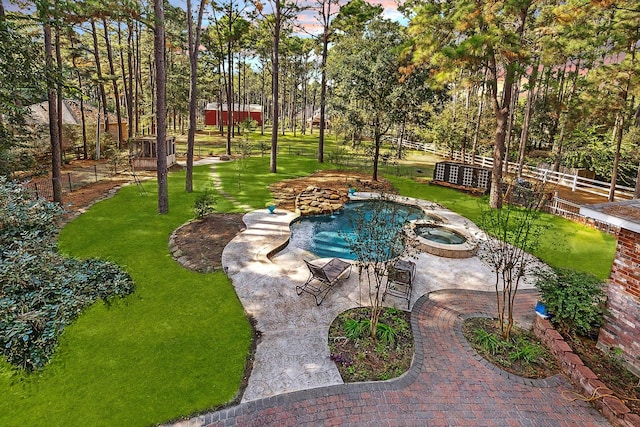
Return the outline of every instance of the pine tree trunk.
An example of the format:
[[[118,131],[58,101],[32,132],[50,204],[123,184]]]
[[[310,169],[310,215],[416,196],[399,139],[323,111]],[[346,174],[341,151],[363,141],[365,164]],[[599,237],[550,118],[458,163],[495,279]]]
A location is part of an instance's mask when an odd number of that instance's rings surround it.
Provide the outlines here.
[[[78,87],[80,94],[79,101],[80,105],[81,121],[81,126],[83,146],[83,156],[84,160],[88,160],[88,146],[87,137],[85,116],[83,87],[81,75],[76,63],[76,56],[72,54],[72,64],[75,70],[78,81]],[[69,38],[70,43],[72,50],[75,50],[73,33],[70,33]]]
[[[127,79],[127,74],[125,64],[124,55],[122,47],[122,35],[121,24],[122,23],[118,22],[117,27],[118,43],[120,46],[119,53],[120,65],[120,69],[123,82],[123,88],[128,120],[127,133],[127,137],[130,138],[132,137],[131,116],[132,118],[132,102],[130,89],[130,85]],[[127,47],[129,44],[127,42]]]
[[[109,121],[107,104],[106,93],[103,82],[103,76],[102,74],[97,33],[94,20],[90,20],[92,32],[94,51],[93,51],[96,67],[96,71],[98,82],[99,94],[102,102],[103,114],[104,131],[107,132],[109,127]],[[100,125],[100,121],[98,119],[98,126]]]
[[[157,115],[156,119],[157,163],[158,197],[158,214],[166,214],[169,210],[167,171],[166,123],[166,78],[165,55],[165,39],[164,4],[163,0],[154,0],[155,23],[154,32],[154,54],[156,70],[156,109]]]
[[[281,8],[280,1],[275,1],[275,16],[273,40],[272,63],[272,100],[273,104],[272,111],[272,129],[271,142],[270,165],[270,173],[277,173],[277,153],[278,131],[279,105],[279,48],[281,24]]]
[[[50,76],[47,82],[47,95],[49,114],[49,128],[51,148],[53,201],[62,204],[61,172],[60,157],[60,146],[58,126],[58,117],[56,97],[56,89],[53,81]],[[51,27],[48,21],[48,16],[42,16],[45,51],[45,58],[47,71],[52,74],[54,69],[53,50]]]
[[[618,174],[618,169],[620,158],[620,153],[623,134],[625,117],[623,111],[619,111],[616,118],[616,122],[614,136],[614,142],[616,147],[610,185],[610,189],[608,197],[608,202],[613,202],[615,197],[616,186]]]
[[[326,66],[328,54],[329,32],[329,17],[330,9],[324,22],[324,28],[322,42],[322,48],[323,46],[320,68],[321,66],[321,71],[320,104],[320,112],[318,156],[318,163],[324,163],[325,124],[327,80],[326,71]],[[329,0],[329,9],[331,4]]]
[[[201,28],[202,16],[203,16],[205,0],[200,0],[195,31],[193,25],[191,14],[191,0],[187,0],[187,20],[189,53],[190,73],[189,106],[189,124],[187,142],[187,163],[185,189],[189,193],[193,191],[193,170],[196,124],[197,104],[197,68],[198,52]]]
[[[114,99],[116,110],[116,114],[118,133],[116,140],[118,149],[122,148],[121,147],[121,138],[123,133],[122,124],[122,117],[120,104],[119,91],[117,79],[113,78],[112,82],[114,94]],[[111,76],[115,76],[115,69],[113,61],[112,49],[111,47],[107,23],[106,18],[102,19],[103,24],[105,39],[109,69]]]
[[[518,155],[518,159],[517,176],[522,178],[522,174],[527,145],[529,134],[529,128],[535,100],[535,91],[538,72],[539,60],[534,65],[528,83],[529,87],[527,97],[526,105],[523,120],[523,125],[521,133]]]
[[[234,123],[234,103],[233,80],[233,56],[231,50],[231,42],[228,40],[227,47],[227,57],[228,69],[227,80],[228,78],[227,87],[227,124],[226,147],[226,154],[230,156],[231,154],[231,141]],[[229,31],[231,32],[232,19],[229,19],[230,25]]]
[[[62,84],[58,81],[56,84],[57,110],[58,134],[58,141],[60,145],[59,154],[60,152],[60,157],[59,161],[61,166],[65,157],[63,135],[63,97]],[[57,73],[61,75],[62,73],[62,62],[60,36],[60,31],[58,27],[55,27],[55,45],[56,65]]]

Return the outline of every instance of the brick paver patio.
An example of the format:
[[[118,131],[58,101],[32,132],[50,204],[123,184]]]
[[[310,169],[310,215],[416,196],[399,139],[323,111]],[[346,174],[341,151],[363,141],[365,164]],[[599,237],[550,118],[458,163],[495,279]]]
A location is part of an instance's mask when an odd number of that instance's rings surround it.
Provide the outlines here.
[[[413,365],[408,373],[392,381],[337,385],[284,394],[245,403],[216,412],[210,413],[179,423],[183,426],[222,425],[268,425],[279,426],[322,425],[423,426],[609,426],[605,418],[587,403],[580,401],[571,402],[563,397],[563,391],[573,389],[566,379],[560,375],[542,380],[532,380],[508,374],[485,361],[470,348],[462,335],[461,327],[464,319],[477,315],[494,315],[495,294],[491,292],[460,290],[442,290],[429,293],[418,300],[413,309],[412,324],[415,336],[416,350]],[[518,293],[516,314],[519,324],[529,324],[533,321],[536,292],[532,290],[523,290]]]

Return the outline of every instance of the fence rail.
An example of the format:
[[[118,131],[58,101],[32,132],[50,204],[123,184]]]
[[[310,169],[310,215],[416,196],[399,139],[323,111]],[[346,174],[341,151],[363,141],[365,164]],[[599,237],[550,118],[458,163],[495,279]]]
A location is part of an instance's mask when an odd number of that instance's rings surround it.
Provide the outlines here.
[[[103,163],[80,169],[76,169],[62,174],[60,183],[63,194],[67,194],[72,192],[83,186],[113,177],[117,174],[125,171],[123,165],[117,165],[113,163]],[[51,177],[37,177],[25,181],[23,186],[33,192],[34,197],[45,198],[51,200],[53,199],[53,185]]]
[[[546,204],[543,210],[554,215],[563,217],[573,221],[589,225],[604,232],[615,235],[619,232],[619,227],[603,221],[587,217],[579,213],[581,205],[575,203],[558,197],[556,194]]]
[[[526,177],[542,181],[544,183],[555,184],[571,188],[572,192],[578,190],[601,196],[608,197],[611,190],[611,183],[578,176],[577,174],[570,174],[558,172],[548,169],[524,165],[522,169],[522,175]],[[402,146],[421,151],[429,152],[444,157],[451,158],[456,161],[462,161],[484,167],[493,167],[493,158],[478,155],[474,156],[467,154],[463,157],[459,151],[447,151],[439,149],[433,144],[422,143],[410,141],[402,141]],[[618,201],[632,199],[634,194],[635,189],[627,186],[615,185],[614,200]],[[519,165],[514,162],[508,162],[508,169],[509,173],[517,174]]]

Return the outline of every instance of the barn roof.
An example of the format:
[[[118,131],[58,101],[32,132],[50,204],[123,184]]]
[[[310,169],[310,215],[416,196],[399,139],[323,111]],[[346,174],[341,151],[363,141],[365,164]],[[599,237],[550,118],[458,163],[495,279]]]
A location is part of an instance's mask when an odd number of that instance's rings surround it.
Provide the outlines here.
[[[63,124],[72,125],[81,125],[80,101],[72,99],[64,99],[62,105],[62,116]],[[30,111],[29,118],[27,119],[28,123],[35,125],[43,125],[48,126],[49,122],[48,101],[43,102],[31,105],[27,107]],[[87,103],[84,103],[85,119],[87,123],[97,123],[98,108]],[[115,114],[109,112],[109,123],[117,123],[117,118]],[[124,124],[127,120],[123,119]]]
[[[256,104],[243,104],[233,103],[233,110],[236,111],[262,112],[262,105]],[[228,104],[219,104],[214,102],[206,104],[205,110],[212,111],[219,110],[224,111],[228,111]]]

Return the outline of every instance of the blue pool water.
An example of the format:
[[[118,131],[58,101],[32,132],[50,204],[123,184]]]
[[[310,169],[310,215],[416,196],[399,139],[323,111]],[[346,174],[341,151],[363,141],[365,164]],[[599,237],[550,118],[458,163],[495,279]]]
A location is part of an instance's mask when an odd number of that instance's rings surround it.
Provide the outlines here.
[[[393,221],[392,227],[385,230],[391,234],[396,235],[408,221],[420,219],[427,217],[421,208],[387,201],[360,201],[346,203],[343,209],[332,215],[320,215],[304,217],[291,224],[291,233],[289,245],[311,252],[320,257],[338,257],[346,259],[356,259],[356,255],[350,251],[348,240],[355,238],[354,226],[361,217],[367,221],[371,220]],[[396,256],[397,248],[383,248],[382,250],[388,253],[389,257]],[[372,207],[381,202],[383,208],[374,213]]]

